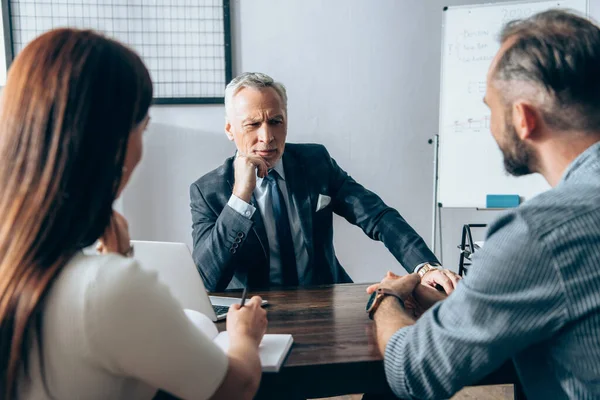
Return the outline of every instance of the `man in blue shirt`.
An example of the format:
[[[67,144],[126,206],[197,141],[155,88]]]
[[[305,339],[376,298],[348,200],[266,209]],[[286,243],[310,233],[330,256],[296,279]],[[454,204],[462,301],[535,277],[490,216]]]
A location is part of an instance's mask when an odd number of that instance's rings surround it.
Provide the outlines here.
[[[485,245],[477,254],[467,276],[445,300],[439,301],[420,316],[439,296],[434,290],[419,284],[420,280],[417,274],[400,277],[390,274],[379,284],[369,288],[369,292],[380,289],[375,309],[371,311],[377,327],[378,343],[384,355],[387,379],[394,393],[401,398],[447,398],[463,387],[477,382],[507,361],[512,360],[527,397],[531,399],[600,399],[600,100],[600,29],[586,19],[567,12],[552,10],[507,25],[501,33],[501,47],[488,72],[485,102],[491,110],[491,131],[503,154],[506,170],[515,176],[541,173],[553,188],[498,219],[490,228]]]

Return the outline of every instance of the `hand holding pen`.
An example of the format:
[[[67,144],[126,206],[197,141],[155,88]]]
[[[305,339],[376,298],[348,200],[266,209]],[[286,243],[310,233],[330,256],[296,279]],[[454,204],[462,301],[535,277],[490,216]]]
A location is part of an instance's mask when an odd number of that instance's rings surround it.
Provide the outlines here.
[[[229,310],[226,323],[231,343],[234,343],[236,340],[243,341],[251,340],[254,345],[258,346],[266,330],[267,324],[267,314],[266,310],[262,308],[262,300],[260,296],[255,296],[245,302],[245,293],[242,302],[245,304],[233,304]]]

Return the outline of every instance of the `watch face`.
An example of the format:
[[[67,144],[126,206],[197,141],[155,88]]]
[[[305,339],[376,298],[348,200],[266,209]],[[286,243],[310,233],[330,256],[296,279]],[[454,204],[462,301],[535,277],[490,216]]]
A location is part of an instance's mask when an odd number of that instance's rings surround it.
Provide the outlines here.
[[[369,298],[369,299],[366,306],[366,311],[369,311],[377,295],[377,291],[374,291]]]

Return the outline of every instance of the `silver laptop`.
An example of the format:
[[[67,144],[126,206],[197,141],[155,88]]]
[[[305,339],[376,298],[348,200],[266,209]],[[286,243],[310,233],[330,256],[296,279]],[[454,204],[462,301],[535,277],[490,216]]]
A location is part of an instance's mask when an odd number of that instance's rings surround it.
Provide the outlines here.
[[[170,289],[172,295],[179,301],[183,308],[191,309],[203,313],[214,321],[225,319],[229,308],[232,304],[239,303],[241,298],[209,296],[207,292],[188,248],[184,243],[166,242],[138,241],[130,241],[134,247],[135,257],[143,269],[150,271],[156,271],[160,280]],[[267,303],[264,299],[263,305]]]

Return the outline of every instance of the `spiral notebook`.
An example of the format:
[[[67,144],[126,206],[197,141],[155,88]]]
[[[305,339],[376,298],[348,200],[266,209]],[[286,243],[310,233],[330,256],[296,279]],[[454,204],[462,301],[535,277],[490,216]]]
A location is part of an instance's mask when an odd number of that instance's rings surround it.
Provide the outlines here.
[[[289,334],[265,334],[259,347],[259,355],[263,372],[279,372],[282,365],[293,344],[293,337]],[[227,352],[229,345],[229,337],[226,331],[219,333],[213,322],[205,315],[193,310],[185,309],[184,311],[188,318],[196,327],[213,340],[213,342],[225,352]]]

